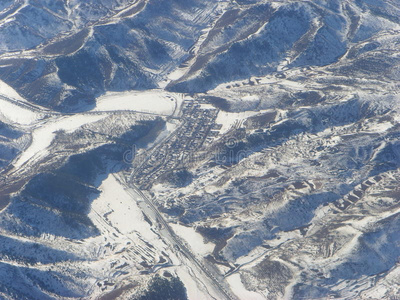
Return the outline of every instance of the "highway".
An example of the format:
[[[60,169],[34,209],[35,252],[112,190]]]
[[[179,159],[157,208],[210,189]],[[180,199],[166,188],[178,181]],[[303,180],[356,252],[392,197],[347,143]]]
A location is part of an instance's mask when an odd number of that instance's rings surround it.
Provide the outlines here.
[[[152,200],[148,197],[130,181],[129,183],[125,182],[120,176],[119,181],[124,185],[128,192],[134,199],[136,194],[138,196],[142,199],[142,206],[139,200],[135,199],[138,204],[147,215],[152,215],[152,218],[160,225],[159,232],[171,245],[171,249],[174,249],[182,254],[188,261],[191,265],[192,268],[196,268],[198,272],[202,273],[206,277],[208,282],[203,284],[208,287],[211,285],[218,294],[218,300],[223,299],[235,300],[238,299],[228,291],[220,281],[223,281],[223,277],[211,271],[198,260],[175,233],[154,204]],[[222,277],[220,279],[216,277]]]

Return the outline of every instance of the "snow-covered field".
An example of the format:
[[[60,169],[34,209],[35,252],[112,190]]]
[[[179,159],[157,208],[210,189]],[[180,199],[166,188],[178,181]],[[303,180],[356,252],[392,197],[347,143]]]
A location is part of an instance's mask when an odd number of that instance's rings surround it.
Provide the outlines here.
[[[119,250],[126,245],[126,242],[130,242],[130,252],[137,252],[145,256],[149,254],[148,243],[152,244],[154,255],[154,259],[158,259],[162,252],[167,253],[171,261],[171,265],[165,269],[173,273],[177,274],[185,286],[190,299],[214,299],[209,294],[207,287],[202,284],[201,274],[197,274],[191,267],[184,264],[185,258],[180,255],[179,251],[175,253],[176,249],[169,246],[160,237],[155,230],[156,225],[153,216],[147,215],[148,221],[144,217],[142,206],[145,205],[139,195],[132,190],[127,188],[120,182],[120,178],[110,174],[102,183],[100,187],[101,195],[93,201],[89,215],[90,218],[94,224],[101,232],[101,239],[96,239],[89,242],[96,247],[102,247],[102,240],[112,241],[115,246],[115,251]],[[212,244],[205,244],[202,237],[191,228],[186,228],[180,225],[173,225],[172,227],[177,234],[187,241],[196,253],[208,254],[214,248]],[[136,264],[141,260],[140,256],[131,261],[132,264]],[[151,226],[149,221],[154,222]]]
[[[259,112],[251,111],[242,112],[238,113],[234,113],[222,111],[220,111],[217,117],[216,122],[217,124],[221,124],[222,128],[220,129],[220,133],[223,134],[227,132],[230,129],[236,124],[242,122],[249,117],[259,114]]]
[[[104,180],[99,188],[102,192],[100,196],[93,201],[89,215],[89,216],[100,230],[105,230],[102,234],[109,234],[109,226],[104,227],[103,222],[98,222],[98,215],[103,216],[107,213],[107,219],[110,224],[121,233],[125,235],[129,238],[137,238],[136,232],[153,243],[160,241],[152,230],[151,232],[149,223],[145,221],[143,214],[136,202],[137,199],[133,198],[113,175],[109,175],[107,179]]]
[[[30,110],[14,104],[9,101],[5,100],[0,97],[0,120],[6,123],[10,123],[15,125],[26,126],[31,125],[41,119],[41,115]]]
[[[72,132],[78,129],[82,126],[89,123],[95,122],[105,117],[106,116],[96,115],[91,116],[83,115],[73,115],[64,117],[54,120],[49,120],[45,123],[41,124],[33,131],[32,136],[32,142],[30,146],[23,153],[17,160],[14,164],[15,168],[18,168],[32,159],[37,159],[43,156],[47,149],[51,144],[53,140],[56,135],[56,132],[62,130],[68,133]]]
[[[175,233],[188,243],[191,248],[195,253],[204,257],[212,252],[215,246],[214,244],[210,243],[205,243],[203,238],[200,234],[196,232],[194,228],[190,227],[186,227],[182,225],[176,224],[171,224],[172,229],[176,232]]]
[[[12,98],[19,100],[25,101],[12,87],[8,85],[4,82],[0,80],[0,95],[7,97]]]
[[[245,288],[241,280],[240,276],[241,275],[237,273],[227,278],[227,282],[229,283],[232,290],[236,295],[239,299],[254,300],[264,300],[267,299],[260,294],[255,292],[249,291]]]
[[[98,98],[96,106],[93,111],[109,111],[128,110],[140,112],[156,114],[168,116],[173,115],[174,113],[179,107],[183,100],[183,94],[172,93],[161,90],[151,90],[140,92],[136,91],[107,93],[107,94]]]

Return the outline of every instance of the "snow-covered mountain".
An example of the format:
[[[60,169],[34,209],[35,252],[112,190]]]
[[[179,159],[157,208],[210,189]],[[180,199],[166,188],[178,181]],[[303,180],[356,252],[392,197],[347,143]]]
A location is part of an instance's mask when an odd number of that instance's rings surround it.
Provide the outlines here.
[[[207,27],[219,11],[219,3],[214,1],[82,1],[16,1],[2,13],[0,57],[1,73],[0,79],[12,86],[29,100],[47,107],[63,110],[85,109],[84,104],[92,104],[95,97],[107,91],[120,91],[132,89],[145,89],[158,87],[157,83],[178,66],[183,60],[203,29]]]
[[[198,0],[5,0],[0,2],[0,299],[298,299],[400,299],[399,247],[400,87],[400,1],[361,0],[277,1],[255,0],[218,1]]]

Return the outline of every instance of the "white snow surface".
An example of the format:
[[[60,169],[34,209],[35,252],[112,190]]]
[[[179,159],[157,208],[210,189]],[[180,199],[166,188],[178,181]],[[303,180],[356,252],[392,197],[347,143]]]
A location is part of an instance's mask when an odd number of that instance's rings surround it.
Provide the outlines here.
[[[89,116],[87,115],[74,115],[60,118],[56,120],[49,120],[48,122],[41,124],[33,131],[32,136],[32,142],[30,146],[23,153],[17,160],[14,164],[15,167],[18,168],[32,159],[36,156],[41,156],[40,154],[48,148],[51,144],[55,136],[57,131],[63,130],[67,132],[73,132],[82,126],[89,123],[95,122],[105,117],[106,116],[96,115]]]
[[[100,197],[94,200],[91,206],[91,210],[88,215],[92,222],[101,232],[103,237],[106,237],[111,240],[115,239],[114,233],[120,236],[118,242],[129,240],[132,242],[133,247],[144,245],[141,238],[143,238],[157,248],[160,252],[162,250],[168,253],[173,265],[171,269],[177,274],[187,289],[189,299],[213,299],[208,293],[206,288],[198,279],[199,274],[194,273],[190,267],[182,265],[182,258],[178,259],[162,240],[154,231],[154,229],[145,219],[138,201],[142,201],[139,196],[130,189],[125,188],[114,175],[109,175],[102,183],[99,188],[101,191]],[[201,236],[193,231],[189,234],[195,233],[195,238],[189,241],[194,241],[200,245],[202,249],[211,249],[210,245],[204,246]],[[182,229],[180,225],[176,225],[173,229],[182,234],[192,230],[189,227],[188,230]]]
[[[137,205],[136,201],[132,197],[117,180],[113,175],[109,175],[102,183],[99,188],[101,191],[101,195],[93,201],[89,215],[97,227],[101,230],[102,226],[98,224],[93,217],[96,211],[100,215],[108,214],[107,218],[114,228],[117,228],[119,232],[128,236],[135,231],[148,238],[152,237],[156,240],[157,238],[151,230],[149,225],[145,220],[141,210]]]
[[[10,123],[23,126],[32,124],[39,120],[41,116],[40,115],[30,110],[17,105],[5,100],[0,97],[0,121],[4,121],[6,123]]]
[[[186,289],[188,298],[190,300],[208,300],[215,299],[210,296],[205,290],[204,292],[204,287],[198,285],[202,285],[201,284],[197,279],[194,274],[189,274],[189,273],[186,268],[177,268],[176,271],[177,275],[184,285]]]
[[[213,251],[215,245],[211,243],[205,243],[203,237],[198,233],[192,227],[188,227],[177,224],[170,224],[175,233],[188,243],[192,249],[192,251],[196,254],[203,256],[205,256]]]
[[[261,295],[260,294],[255,292],[249,291],[245,288],[241,280],[240,275],[239,273],[232,275],[227,278],[227,282],[229,283],[232,290],[239,299],[254,300],[263,300],[266,298]]]
[[[4,82],[0,80],[0,95],[2,95],[9,98],[13,98],[19,100],[25,101],[13,88]]]
[[[162,90],[150,90],[148,91],[144,91],[114,92],[110,92],[102,96],[97,99],[97,104],[93,111],[107,111],[128,110],[140,112],[171,116],[179,106],[183,99],[181,94],[166,92]]]
[[[237,113],[232,113],[228,112],[220,111],[217,117],[216,122],[217,124],[221,124],[222,126],[220,133],[223,134],[227,132],[228,130],[232,128],[232,126],[238,122],[243,121],[249,117],[260,113],[256,111],[249,111]]]

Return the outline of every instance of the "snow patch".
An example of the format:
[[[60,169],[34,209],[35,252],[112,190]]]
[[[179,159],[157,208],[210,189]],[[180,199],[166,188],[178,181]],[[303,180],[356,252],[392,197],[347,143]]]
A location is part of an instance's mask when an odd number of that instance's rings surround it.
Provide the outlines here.
[[[47,149],[51,144],[55,136],[57,131],[63,130],[67,132],[73,132],[82,126],[89,123],[98,121],[106,116],[95,115],[91,116],[83,115],[74,115],[47,122],[39,126],[32,134],[32,143],[28,148],[19,158],[14,164],[15,167],[18,168],[39,154]]]
[[[215,245],[211,243],[204,243],[204,240],[201,234],[197,233],[193,228],[184,226],[177,224],[170,224],[171,227],[178,236],[179,236],[189,244],[193,252],[196,254],[203,256],[203,257],[211,253],[214,249]]]
[[[106,213],[107,219],[112,225],[115,228],[124,235],[129,235],[135,231],[148,238],[154,235],[150,229],[150,225],[144,220],[144,215],[132,197],[117,180],[113,175],[109,175],[108,178],[103,181],[99,188],[101,191],[100,197],[94,200],[91,207],[91,211],[88,216],[94,221],[96,226],[102,231],[102,225],[98,223],[94,217],[96,213],[102,216]]]
[[[34,123],[40,119],[41,115],[22,107],[0,98],[0,120],[6,123],[10,123],[20,125],[30,125]]]
[[[237,113],[232,113],[221,111],[220,111],[217,117],[216,122],[217,124],[221,124],[223,126],[220,130],[220,134],[224,134],[236,124],[239,122],[244,120],[252,116],[261,113],[257,111],[249,111]]]
[[[177,93],[171,93],[160,90],[151,90],[149,91],[139,92],[135,91],[125,92],[109,92],[97,99],[97,104],[94,111],[105,111],[128,110],[140,112],[156,114],[169,116],[173,114],[183,100],[182,95]]]
[[[258,101],[260,100],[259,96],[255,95],[248,95],[241,98],[241,99],[245,101]]]
[[[198,280],[195,280],[195,274],[189,274],[186,270],[186,268],[177,268],[176,271],[177,275],[184,285],[186,289],[188,298],[189,299],[197,300],[198,299],[210,300],[215,298],[211,297],[207,292],[203,291],[203,289],[199,287],[200,283]]]
[[[0,80],[0,95],[2,95],[8,98],[13,98],[19,100],[25,101],[12,87]]]
[[[241,274],[235,274],[228,277],[227,280],[233,292],[239,299],[254,300],[265,300],[265,297],[264,297],[258,293],[250,291],[247,290],[244,286],[241,280],[240,275]]]

